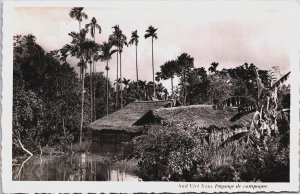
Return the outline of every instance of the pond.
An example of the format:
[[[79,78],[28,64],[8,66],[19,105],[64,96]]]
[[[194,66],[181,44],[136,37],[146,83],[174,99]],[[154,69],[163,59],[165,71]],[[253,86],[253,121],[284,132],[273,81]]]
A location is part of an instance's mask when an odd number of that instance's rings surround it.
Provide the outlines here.
[[[115,149],[111,150],[108,144],[108,147],[102,145],[102,152],[94,153],[78,153],[70,155],[64,156],[34,156],[26,160],[28,161],[19,162],[19,164],[13,166],[13,180],[40,181],[140,181],[139,177],[135,175],[136,168],[136,164],[130,162],[125,163],[125,162],[122,163],[118,162],[112,165],[109,162],[116,151]]]

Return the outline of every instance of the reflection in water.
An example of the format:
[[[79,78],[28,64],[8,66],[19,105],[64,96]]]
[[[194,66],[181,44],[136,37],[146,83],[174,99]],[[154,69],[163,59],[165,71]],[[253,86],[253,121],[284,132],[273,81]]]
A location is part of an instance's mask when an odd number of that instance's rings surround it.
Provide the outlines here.
[[[43,181],[138,181],[139,177],[134,175],[134,170],[129,169],[124,167],[115,167],[110,165],[107,161],[108,157],[103,157],[103,154],[89,154],[83,153],[81,154],[77,154],[66,156],[34,156],[27,160],[23,165],[24,166],[19,165],[13,166],[13,180],[20,180]]]

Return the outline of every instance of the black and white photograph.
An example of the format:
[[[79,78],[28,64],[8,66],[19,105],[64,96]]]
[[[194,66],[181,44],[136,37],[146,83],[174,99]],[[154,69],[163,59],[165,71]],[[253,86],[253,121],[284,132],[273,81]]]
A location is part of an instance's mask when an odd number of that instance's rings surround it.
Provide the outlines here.
[[[4,1],[3,52],[2,75],[3,83],[2,93],[2,167],[3,187],[5,192],[16,192],[21,190],[33,192],[37,184],[36,192],[74,192],[78,188],[78,192],[109,192],[145,192],[172,191],[176,192],[297,191],[299,187],[299,26],[299,1],[215,1],[129,1]],[[27,182],[32,185],[31,189],[25,190]],[[166,190],[155,188],[158,184]]]

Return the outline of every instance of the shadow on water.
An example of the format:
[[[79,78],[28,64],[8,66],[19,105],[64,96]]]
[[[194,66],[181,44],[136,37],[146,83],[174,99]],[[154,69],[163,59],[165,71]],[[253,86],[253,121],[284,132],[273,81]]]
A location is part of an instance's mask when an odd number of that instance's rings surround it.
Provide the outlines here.
[[[13,180],[18,181],[18,180],[43,181],[138,181],[139,177],[135,175],[135,169],[130,167],[129,168],[125,165],[121,165],[117,166],[109,164],[109,160],[120,150],[120,146],[117,150],[113,145],[101,145],[97,153],[77,153],[72,155],[62,156],[35,156],[28,158],[23,162],[19,165],[13,165]]]

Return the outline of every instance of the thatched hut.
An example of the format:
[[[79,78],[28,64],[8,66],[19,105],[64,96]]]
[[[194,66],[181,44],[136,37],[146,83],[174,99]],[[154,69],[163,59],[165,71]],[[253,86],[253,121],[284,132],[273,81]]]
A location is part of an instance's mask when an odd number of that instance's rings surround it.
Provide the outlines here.
[[[88,128],[92,129],[92,142],[109,143],[119,143],[124,142],[129,140],[133,137],[139,134],[146,126],[138,121],[152,111],[161,108],[171,107],[173,102],[167,100],[165,101],[144,101],[134,102],[127,105],[122,109],[101,118],[89,124]],[[149,119],[147,122],[148,123],[152,122]]]
[[[185,122],[190,122],[192,123],[201,129],[231,129],[245,130],[251,121],[252,115],[245,116],[235,121],[231,121],[229,120],[237,114],[237,110],[229,107],[223,110],[217,110],[211,105],[192,105],[188,106],[172,107],[172,101],[145,101],[141,102],[134,102],[129,104],[122,109],[101,118],[95,121],[88,126],[92,131],[92,136],[93,142],[108,143],[112,143],[116,144],[127,141],[138,135],[150,125],[156,124],[157,125],[166,124],[170,123],[176,125]]]
[[[153,110],[148,116],[154,117],[150,119],[157,121],[155,122],[178,124],[184,121],[189,121],[193,123],[200,128],[208,128],[212,126],[219,128],[242,128],[248,126],[252,118],[252,114],[242,117],[234,122],[230,120],[239,112],[235,109],[228,107],[226,109],[220,110],[214,108],[213,105],[191,105],[189,106],[184,106],[168,108],[161,108]]]

